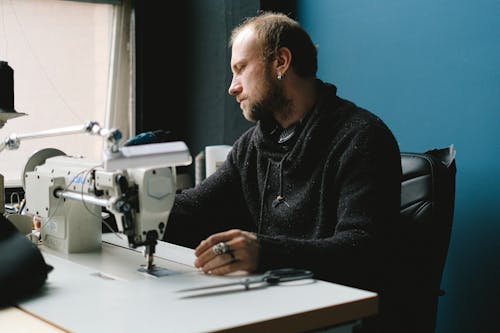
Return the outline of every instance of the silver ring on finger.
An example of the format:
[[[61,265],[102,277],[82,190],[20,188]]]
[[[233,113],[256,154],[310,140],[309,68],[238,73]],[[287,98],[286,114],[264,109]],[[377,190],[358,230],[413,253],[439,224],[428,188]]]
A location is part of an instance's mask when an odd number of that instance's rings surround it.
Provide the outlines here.
[[[218,243],[212,247],[212,250],[215,255],[219,255],[230,252],[231,250],[229,246],[229,245],[224,242],[220,242]]]

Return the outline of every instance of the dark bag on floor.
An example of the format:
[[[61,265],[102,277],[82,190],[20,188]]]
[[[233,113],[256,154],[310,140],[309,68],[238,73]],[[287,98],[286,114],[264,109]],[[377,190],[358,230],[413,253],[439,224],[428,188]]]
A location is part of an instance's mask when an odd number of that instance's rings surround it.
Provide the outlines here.
[[[18,230],[7,218],[0,214],[0,306],[4,306],[14,304],[20,300],[37,292],[45,282],[49,273],[53,266],[47,265],[40,251],[35,244],[34,244],[22,234]]]

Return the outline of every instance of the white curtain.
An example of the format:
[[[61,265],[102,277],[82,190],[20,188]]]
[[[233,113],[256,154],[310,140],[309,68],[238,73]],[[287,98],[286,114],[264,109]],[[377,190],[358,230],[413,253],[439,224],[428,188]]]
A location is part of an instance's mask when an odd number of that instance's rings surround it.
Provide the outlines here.
[[[121,130],[124,140],[135,135],[135,60],[134,17],[131,8],[131,0],[123,0],[121,6],[116,6],[113,19],[113,37],[111,51],[110,75],[108,93],[108,101],[105,124],[105,127],[112,128],[117,128]]]
[[[89,120],[96,121],[104,127],[120,128],[125,139],[135,132],[133,78],[134,74],[130,33],[132,14],[130,0],[116,1],[93,2],[49,0],[26,0],[20,1],[0,0],[0,60],[7,61],[14,71],[14,106],[17,111],[28,115],[9,120],[0,131],[0,141],[12,134],[24,134],[79,125]],[[83,133],[64,136],[25,140],[21,142],[19,149],[0,151],[0,174],[4,175],[6,187],[20,187],[24,166],[32,154],[44,148],[57,148],[69,155],[82,156],[95,160],[102,160],[103,139]]]

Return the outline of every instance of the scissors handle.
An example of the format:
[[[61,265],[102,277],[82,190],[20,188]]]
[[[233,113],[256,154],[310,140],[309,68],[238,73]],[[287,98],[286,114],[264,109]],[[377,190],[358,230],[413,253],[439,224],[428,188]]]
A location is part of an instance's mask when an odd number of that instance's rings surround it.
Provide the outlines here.
[[[269,284],[273,285],[282,282],[304,279],[313,277],[313,272],[308,270],[303,269],[287,268],[283,268],[279,269],[275,269],[267,271],[264,275],[263,280]]]

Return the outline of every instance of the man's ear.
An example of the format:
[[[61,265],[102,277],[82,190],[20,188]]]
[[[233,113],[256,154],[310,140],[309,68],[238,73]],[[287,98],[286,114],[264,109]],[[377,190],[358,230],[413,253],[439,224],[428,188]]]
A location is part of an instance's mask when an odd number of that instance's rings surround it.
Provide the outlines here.
[[[281,47],[278,51],[276,57],[276,62],[277,66],[276,69],[281,73],[286,73],[290,67],[292,56],[290,49],[289,49],[285,47]]]

